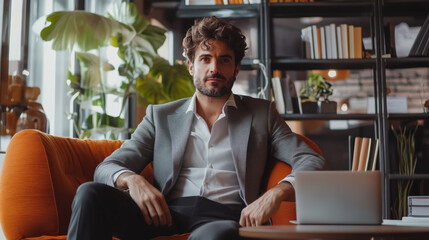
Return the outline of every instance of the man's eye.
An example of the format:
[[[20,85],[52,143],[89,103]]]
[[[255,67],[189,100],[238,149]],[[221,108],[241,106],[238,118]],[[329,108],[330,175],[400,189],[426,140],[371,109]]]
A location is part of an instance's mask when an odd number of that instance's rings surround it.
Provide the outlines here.
[[[211,60],[209,58],[205,57],[206,58],[201,58],[201,61],[204,62],[208,62]]]
[[[220,60],[222,61],[220,62],[225,63],[229,63],[232,61],[228,58],[224,58]]]

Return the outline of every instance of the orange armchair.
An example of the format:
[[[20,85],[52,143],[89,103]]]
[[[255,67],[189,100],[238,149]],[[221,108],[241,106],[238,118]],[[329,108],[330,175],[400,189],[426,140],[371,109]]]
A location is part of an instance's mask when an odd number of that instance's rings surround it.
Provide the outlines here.
[[[59,239],[66,239],[66,235],[71,212],[71,204],[78,186],[85,182],[93,180],[93,174],[96,166],[115,150],[121,146],[122,141],[102,140],[85,140],[53,136],[36,130],[23,130],[15,135],[12,139],[7,150],[0,181],[0,221],[5,235],[8,240],[24,239],[28,240]],[[294,202],[283,202],[280,209],[272,219],[275,225],[287,224],[296,218]],[[292,170],[287,164],[277,162],[270,173],[267,186],[268,190],[277,183]],[[153,181],[153,170],[150,164],[142,173],[149,181]],[[187,239],[188,234],[156,238],[156,240],[177,239]],[[319,153],[320,151],[315,144],[303,136],[305,141]]]

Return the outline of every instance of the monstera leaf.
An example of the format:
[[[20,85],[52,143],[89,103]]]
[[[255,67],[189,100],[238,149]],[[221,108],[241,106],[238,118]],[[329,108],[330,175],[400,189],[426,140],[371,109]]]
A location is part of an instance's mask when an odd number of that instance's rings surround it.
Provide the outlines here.
[[[85,88],[98,88],[101,84],[101,80],[100,57],[96,55],[89,53],[78,52],[77,51],[76,56],[79,60],[81,68],[81,73],[83,77],[84,81],[83,86]],[[107,71],[115,70],[114,69],[113,65],[110,64],[105,61],[103,63],[102,70]]]
[[[48,41],[53,40],[52,47],[55,50],[64,50],[68,48],[73,48],[77,43],[77,45],[81,51],[88,51],[92,49],[96,49],[109,43],[111,38],[121,32],[122,40],[123,42],[128,43],[133,39],[136,34],[134,29],[110,18],[84,11],[59,11],[48,15],[46,19],[51,24],[42,30],[40,34],[43,40]]]
[[[192,79],[192,77],[189,73],[185,65],[177,62],[172,66],[168,61],[160,57],[155,57],[153,65],[149,74],[141,78],[138,78],[136,88],[140,95],[145,98],[148,103],[157,104],[192,96],[195,90]]]

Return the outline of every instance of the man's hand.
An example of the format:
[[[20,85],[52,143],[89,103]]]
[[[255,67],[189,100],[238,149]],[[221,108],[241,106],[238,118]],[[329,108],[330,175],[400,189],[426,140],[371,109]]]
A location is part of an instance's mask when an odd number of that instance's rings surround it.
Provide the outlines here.
[[[279,209],[282,201],[294,201],[294,190],[292,185],[288,182],[282,182],[265,193],[259,198],[242,210],[241,217],[239,222],[241,226],[245,227],[254,226],[259,226],[263,224],[268,221],[271,216]]]
[[[172,222],[172,218],[168,206],[162,193],[146,180],[144,177],[134,173],[125,172],[120,175],[117,179],[115,183],[116,186],[121,189],[129,189],[130,195],[135,202],[140,208],[145,220],[148,225],[152,224],[157,227],[160,226],[171,226]]]

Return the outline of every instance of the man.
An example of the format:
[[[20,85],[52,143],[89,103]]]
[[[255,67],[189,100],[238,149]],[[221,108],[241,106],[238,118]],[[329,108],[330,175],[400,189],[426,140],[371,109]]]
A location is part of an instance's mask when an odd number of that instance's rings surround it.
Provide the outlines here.
[[[292,165],[293,171],[321,169],[325,161],[294,134],[279,115],[272,102],[232,94],[231,90],[247,47],[245,39],[240,30],[226,21],[213,17],[208,17],[196,22],[188,31],[183,42],[190,72],[197,90],[193,97],[161,105],[148,106],[146,115],[130,139],[97,167],[94,177],[96,183],[85,183],[78,189],[73,205],[73,213],[69,229],[69,239],[110,239],[112,235],[124,239],[146,239],[161,235],[191,232],[189,239],[237,239],[239,226],[257,226],[266,223],[279,207],[282,201],[294,201],[293,175],[287,177],[276,186],[260,196],[263,177],[269,162],[277,159]],[[154,186],[138,174],[152,161],[154,172]]]

